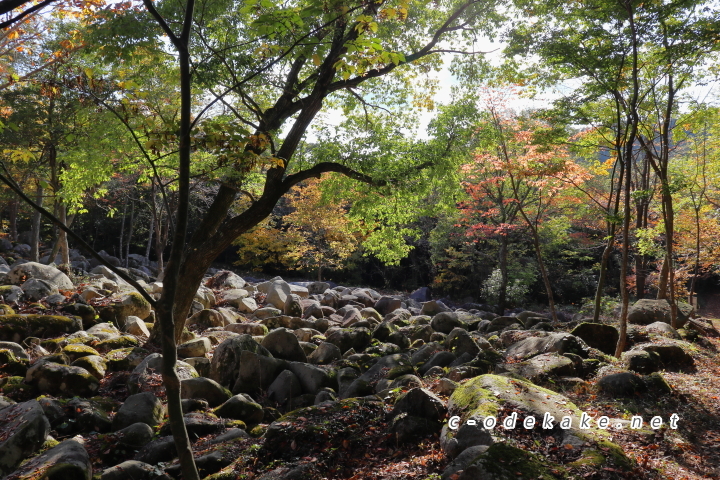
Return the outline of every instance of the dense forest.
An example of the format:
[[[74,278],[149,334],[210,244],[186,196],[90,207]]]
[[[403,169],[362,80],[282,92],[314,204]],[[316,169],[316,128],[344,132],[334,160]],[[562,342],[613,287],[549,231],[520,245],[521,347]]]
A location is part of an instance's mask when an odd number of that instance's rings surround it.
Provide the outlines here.
[[[43,439],[27,440],[13,459],[0,459],[0,473],[8,478],[150,478],[450,478],[714,478],[720,465],[705,458],[699,438],[665,439],[652,430],[620,441],[604,432],[557,431],[549,444],[540,429],[529,436],[488,433],[491,427],[451,431],[448,418],[488,419],[483,391],[519,389],[529,396],[518,403],[506,398],[490,410],[502,418],[515,410],[544,418],[529,402],[545,392],[586,411],[597,395],[625,398],[604,413],[629,420],[631,413],[669,412],[687,403],[692,378],[717,377],[717,331],[710,317],[720,316],[720,102],[719,91],[720,7],[705,1],[582,0],[575,2],[467,0],[409,1],[141,0],[0,0],[0,311],[1,392],[13,391],[0,402],[0,443],[7,441],[17,415],[46,419]],[[300,443],[303,422],[322,422],[317,405],[337,424],[372,423],[374,452],[362,453],[377,470]],[[130,415],[130,408],[167,412],[143,423],[176,449],[168,458],[147,454],[157,446],[117,456]],[[113,421],[89,431],[62,427],[68,400]],[[692,450],[702,467],[683,457],[670,466],[652,462],[667,447],[676,457]],[[416,471],[392,471],[394,455],[423,459]],[[52,463],[55,454],[87,459],[76,473]],[[219,418],[241,432],[214,442]],[[328,445],[348,451],[351,440],[326,432]],[[73,434],[102,435],[84,446]],[[710,426],[720,422],[718,401],[713,403]],[[90,367],[89,356],[101,358],[101,372]],[[688,422],[699,421],[697,411],[683,412]],[[505,455],[513,468],[491,462]]]

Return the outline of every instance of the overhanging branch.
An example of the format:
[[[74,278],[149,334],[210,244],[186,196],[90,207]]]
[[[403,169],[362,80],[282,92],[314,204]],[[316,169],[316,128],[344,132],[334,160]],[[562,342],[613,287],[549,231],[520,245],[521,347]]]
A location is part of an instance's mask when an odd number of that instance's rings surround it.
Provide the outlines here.
[[[94,258],[137,290],[139,294],[148,301],[153,308],[156,306],[156,301],[142,286],[129,276],[109,263],[85,241],[62,222],[52,214],[25,195],[22,191],[10,178],[0,174],[0,180],[4,183],[12,190],[26,203],[47,218],[76,242],[82,248]]]

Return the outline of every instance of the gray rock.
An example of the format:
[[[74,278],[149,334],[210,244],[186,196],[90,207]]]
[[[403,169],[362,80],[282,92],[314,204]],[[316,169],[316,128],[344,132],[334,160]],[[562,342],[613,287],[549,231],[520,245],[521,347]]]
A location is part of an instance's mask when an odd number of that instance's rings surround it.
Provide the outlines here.
[[[439,301],[430,300],[432,301],[425,302],[422,307],[421,311],[421,315],[426,315],[433,316],[437,314],[443,312],[447,312],[451,310],[442,302],[438,300]]]
[[[172,480],[172,478],[166,474],[157,466],[134,460],[128,460],[108,469],[104,470],[99,480]]]
[[[334,374],[335,370],[329,370],[316,366],[305,363],[295,362],[290,362],[287,368],[296,375],[302,388],[303,393],[310,394],[316,394],[322,389],[327,387],[337,390],[338,386],[337,381]]]
[[[210,340],[204,337],[200,337],[181,344],[177,348],[178,356],[187,358],[188,357],[202,357],[212,350],[212,346]]]
[[[116,414],[113,420],[113,430],[119,430],[138,422],[145,423],[152,427],[157,426],[162,421],[165,414],[165,409],[162,403],[156,396],[149,392],[142,392],[128,397]]]
[[[267,289],[267,294],[266,301],[274,307],[283,311],[288,300],[292,292],[289,284],[282,280],[278,280],[271,282]]]
[[[401,413],[393,418],[390,430],[395,436],[395,441],[400,444],[408,442],[416,442],[422,437],[429,434],[436,433],[440,427],[440,423],[436,420],[423,417],[414,416],[406,413]]]
[[[0,349],[6,349],[11,351],[16,358],[20,359],[31,360],[24,348],[20,345],[18,343],[5,341],[0,341]]]
[[[671,308],[667,300],[643,299],[639,299],[628,311],[628,322],[633,324],[648,325],[655,322],[663,322],[669,324],[671,323]],[[682,302],[678,302],[677,315],[678,327],[683,327],[693,312],[693,307],[686,303]]]
[[[272,331],[265,336],[261,343],[262,347],[266,348],[273,356],[290,361],[307,362],[307,358],[305,353],[299,343],[298,339],[292,331],[284,328],[279,328]]]
[[[181,398],[186,399],[205,399],[212,408],[222,404],[232,396],[230,391],[213,380],[208,378],[201,377],[197,378],[186,379],[181,381]]]
[[[164,436],[166,437],[161,437],[145,445],[143,449],[139,451],[134,459],[151,465],[155,465],[161,462],[169,461],[177,457],[177,451],[174,440],[172,436]]]
[[[204,328],[217,327],[224,327],[229,323],[227,318],[223,314],[216,310],[210,309],[203,309],[189,317],[186,321],[186,325],[191,325],[195,324]]]
[[[499,365],[496,370],[498,373],[503,372],[510,372],[521,376],[535,383],[550,376],[575,376],[577,373],[573,362],[570,358],[553,353],[547,353],[533,357],[528,360],[521,362],[509,364]]]
[[[248,396],[239,394],[232,397],[214,410],[215,414],[220,417],[241,420],[250,425],[258,424],[262,421],[264,413],[261,405],[253,401]]]
[[[618,330],[614,326],[595,323],[584,322],[580,324],[572,330],[571,334],[581,338],[586,344],[603,352],[609,355],[614,355],[616,347],[618,342],[619,336]]]
[[[326,341],[335,345],[344,353],[353,348],[357,352],[363,351],[370,343],[372,339],[370,330],[363,327],[358,327],[350,329],[340,329],[326,332]]]
[[[9,283],[16,285],[24,282],[28,278],[32,278],[46,281],[56,286],[58,289],[69,290],[75,288],[69,277],[55,267],[34,262],[27,262],[13,267],[6,277]]]
[[[238,378],[239,372],[241,365],[240,359],[242,352],[246,351],[263,356],[272,357],[269,351],[256,342],[250,335],[245,334],[239,336],[230,338],[224,341],[219,345],[215,349],[211,363],[210,377],[221,385],[228,387],[233,386]]]
[[[268,333],[268,329],[265,325],[258,323],[232,323],[225,326],[225,330],[228,331],[240,334],[248,334],[254,336],[263,336]]]
[[[267,390],[268,399],[275,402],[281,406],[285,406],[289,401],[291,399],[301,394],[302,390],[301,385],[296,375],[289,370],[283,370],[277,377]]]
[[[55,285],[48,281],[36,278],[30,278],[21,285],[21,287],[27,299],[31,301],[38,301],[48,296],[58,294],[58,289]]]
[[[0,410],[0,461],[0,475],[6,475],[13,471],[22,461],[41,448],[50,430],[50,424],[44,413],[40,404],[35,399],[25,402],[12,405]]]
[[[556,352],[561,355],[567,353],[574,353],[587,358],[587,345],[580,339],[568,333],[554,333],[524,339],[508,347],[505,353],[506,358],[511,359],[526,359],[544,353],[549,353]]]
[[[92,480],[92,466],[86,449],[80,442],[74,439],[64,441],[27,462],[19,469],[5,479],[10,480],[16,480],[34,478],[86,480]]]
[[[646,393],[647,387],[642,378],[639,376],[630,372],[619,372],[602,377],[598,380],[596,385],[600,392],[605,393],[614,397],[631,397],[636,395]]]
[[[240,289],[245,287],[246,283],[244,279],[238,275],[228,270],[222,270],[218,272],[210,279],[206,282],[206,286],[218,289]]]
[[[426,362],[420,367],[419,371],[421,375],[425,376],[428,372],[428,371],[434,367],[444,367],[449,365],[454,362],[458,358],[452,352],[444,351],[438,351]]]
[[[115,436],[118,440],[119,444],[136,449],[138,449],[152,441],[154,433],[152,428],[144,422],[137,422],[115,432]]]
[[[96,395],[99,388],[99,380],[88,371],[81,367],[65,365],[49,361],[37,361],[28,370],[25,378],[25,382],[36,386],[41,393],[59,394],[72,396],[89,397]]]
[[[128,391],[132,394],[140,392],[151,378],[151,374],[160,374],[162,369],[163,361],[162,355],[158,353],[153,353],[144,358],[133,370],[128,380]],[[181,381],[190,378],[195,378],[199,376],[198,372],[190,365],[182,361],[178,360],[176,363],[176,371],[178,376]]]
[[[236,378],[234,379],[231,390],[233,394],[242,393],[248,393],[255,394],[262,390],[267,389],[281,371],[285,369],[288,363],[284,360],[278,359],[267,356],[256,354],[248,350],[241,352]]]
[[[290,294],[287,298],[282,312],[286,315],[294,317],[303,317],[303,309],[300,296],[295,294]]]
[[[374,309],[382,315],[386,315],[401,307],[401,300],[398,298],[386,296],[382,296],[374,305]]]
[[[416,387],[399,397],[395,404],[393,411],[394,416],[403,412],[414,416],[436,420],[441,420],[445,416],[447,409],[441,399],[427,389]]]
[[[483,446],[488,446],[493,445],[494,441],[490,432],[483,427],[483,418],[479,417],[471,417],[455,430],[449,428],[447,424],[443,426],[440,437],[441,448],[449,458],[454,458],[470,447]]]
[[[661,366],[660,356],[655,352],[651,352],[643,350],[629,350],[631,351],[623,352],[622,357],[623,364],[627,369],[640,374],[649,374],[660,370]]]
[[[442,480],[452,480],[459,478],[459,475],[472,464],[474,460],[478,458],[490,448],[486,445],[476,445],[468,448],[462,451],[445,469],[442,476]],[[492,476],[488,478],[495,480]]]
[[[432,328],[437,332],[448,334],[455,328],[460,328],[467,329],[465,322],[461,321],[456,312],[441,312],[433,316],[431,323]]]
[[[647,332],[656,334],[672,339],[680,340],[681,338],[679,334],[676,329],[675,329],[667,323],[661,322],[656,322],[649,324],[646,328]]]
[[[452,330],[448,335],[445,342],[446,346],[457,356],[467,353],[472,357],[474,357],[480,352],[480,348],[474,338],[464,329],[458,327]]]

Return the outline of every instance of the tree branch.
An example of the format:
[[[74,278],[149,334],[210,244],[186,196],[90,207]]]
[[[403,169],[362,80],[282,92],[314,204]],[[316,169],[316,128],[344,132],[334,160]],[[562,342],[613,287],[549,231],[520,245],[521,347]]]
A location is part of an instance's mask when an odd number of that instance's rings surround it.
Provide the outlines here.
[[[4,183],[19,196],[22,200],[44,216],[66,233],[82,248],[90,254],[94,258],[137,290],[139,294],[148,301],[153,308],[156,306],[156,300],[138,283],[128,275],[115,267],[108,262],[78,235],[52,214],[29,198],[24,193],[10,178],[0,174],[0,180]],[[8,173],[3,162],[2,167]]]

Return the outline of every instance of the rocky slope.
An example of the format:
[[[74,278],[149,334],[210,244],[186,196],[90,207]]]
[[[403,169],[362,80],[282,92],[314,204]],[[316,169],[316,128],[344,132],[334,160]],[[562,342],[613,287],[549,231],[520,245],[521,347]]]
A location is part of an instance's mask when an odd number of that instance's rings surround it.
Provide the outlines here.
[[[665,380],[668,375],[692,375],[714,348],[712,324],[695,319],[678,331],[668,325],[667,303],[641,300],[632,310],[628,349],[619,360],[611,356],[619,334],[613,324],[595,324],[576,317],[554,325],[543,312],[522,311],[500,317],[483,304],[451,308],[419,291],[409,296],[384,296],[369,288],[334,287],[322,282],[291,284],[279,278],[254,284],[227,270],[209,275],[196,294],[182,344],[177,347],[186,421],[202,476],[209,479],[281,479],[440,478],[444,479],[569,478],[661,478],[659,472],[630,453],[630,442],[645,445],[684,438],[687,415],[672,427],[671,416],[682,395]],[[73,278],[54,267],[19,260],[2,267],[0,329],[0,476],[9,479],[156,479],[181,478],[165,414],[164,391],[159,373],[163,357],[151,343],[154,314],[145,300],[103,266]],[[132,269],[148,291],[157,295],[163,290],[144,270]],[[643,417],[642,428],[631,428],[633,417]],[[653,430],[650,420],[660,416],[662,427]],[[691,311],[683,311],[682,322],[687,323]],[[605,410],[592,405],[602,399]]]

